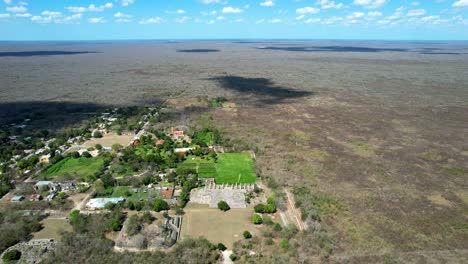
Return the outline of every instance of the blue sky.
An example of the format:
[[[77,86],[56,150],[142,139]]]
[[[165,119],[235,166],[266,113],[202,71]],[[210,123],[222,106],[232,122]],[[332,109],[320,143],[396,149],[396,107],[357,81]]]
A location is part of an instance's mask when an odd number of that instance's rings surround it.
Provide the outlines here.
[[[119,39],[219,39],[263,38],[284,39],[290,38],[321,39],[374,39],[397,40],[468,40],[468,0],[431,0],[427,1],[397,0],[247,0],[53,0],[0,0],[0,40],[96,40]]]

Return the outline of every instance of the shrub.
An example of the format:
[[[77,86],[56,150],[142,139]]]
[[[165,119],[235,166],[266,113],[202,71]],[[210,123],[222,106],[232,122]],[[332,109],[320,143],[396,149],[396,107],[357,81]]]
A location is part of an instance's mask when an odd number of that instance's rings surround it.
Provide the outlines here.
[[[280,232],[282,229],[281,225],[279,223],[275,223],[277,224],[274,224],[273,228],[276,232]]]
[[[161,199],[156,199],[155,201],[154,199],[153,209],[154,211],[159,212],[165,210],[169,210],[169,206],[166,201],[165,201]]]
[[[252,222],[257,225],[262,224],[263,222],[263,220],[261,216],[257,214],[254,214],[252,218]]]
[[[280,244],[281,248],[286,249],[290,248],[289,247],[289,243],[288,240],[284,239],[283,239]]]
[[[231,253],[230,258],[232,261],[238,260],[236,259],[238,258],[237,255],[233,254],[232,254]]]
[[[218,201],[218,208],[222,211],[226,211],[230,210],[230,206],[224,201],[220,201],[219,203]]]
[[[96,131],[93,133],[93,137],[96,138],[102,138],[103,136],[101,132],[100,131]]]
[[[252,238],[252,234],[248,231],[244,231],[243,234],[244,238],[247,239],[248,239]]]
[[[86,158],[91,158],[92,157],[90,153],[86,151],[84,152],[83,152],[82,156]]]
[[[218,243],[217,248],[222,251],[226,250],[227,249],[225,245],[221,243]]]
[[[258,204],[254,206],[254,211],[257,213],[265,213],[265,205],[263,204]]]
[[[264,243],[266,244],[264,245],[273,245],[274,242],[272,238],[269,238],[265,239]]]
[[[14,261],[19,260],[21,257],[21,252],[15,249],[14,249],[7,252],[6,252],[2,258],[5,262]]]

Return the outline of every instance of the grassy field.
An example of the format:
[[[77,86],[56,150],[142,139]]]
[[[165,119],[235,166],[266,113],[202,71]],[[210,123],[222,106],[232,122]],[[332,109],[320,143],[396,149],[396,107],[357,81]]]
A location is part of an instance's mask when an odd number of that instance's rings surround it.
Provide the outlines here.
[[[190,203],[184,208],[185,214],[182,221],[181,238],[191,237],[193,238],[204,237],[213,243],[222,243],[232,249],[234,242],[244,239],[242,233],[246,230],[254,234],[258,232],[255,226],[251,223],[251,219],[253,212],[253,208],[239,209],[232,209],[226,212],[223,212],[217,209],[208,208],[208,205],[204,205]]]
[[[67,175],[74,175],[78,176],[82,178],[86,178],[90,177],[95,173],[99,171],[104,164],[104,160],[100,158],[87,158],[83,157],[77,158],[70,158],[70,157],[62,160],[45,170],[42,174],[47,177],[57,177]]]
[[[257,178],[253,168],[253,162],[249,154],[245,153],[219,153],[218,156],[218,160],[216,164],[216,168],[218,175],[216,178],[216,183],[255,183],[256,179]]]
[[[200,178],[210,178],[217,177],[217,173],[215,165],[215,161],[213,159],[205,158],[203,159],[199,157],[193,156],[188,156],[186,160],[178,166],[180,167],[178,168],[187,168],[196,170]]]
[[[33,233],[34,239],[51,239],[58,240],[61,238],[60,233],[63,231],[67,231],[71,232],[72,228],[70,224],[68,223],[66,219],[49,218],[45,219],[41,222],[43,224],[44,228],[38,232],[34,234]]]

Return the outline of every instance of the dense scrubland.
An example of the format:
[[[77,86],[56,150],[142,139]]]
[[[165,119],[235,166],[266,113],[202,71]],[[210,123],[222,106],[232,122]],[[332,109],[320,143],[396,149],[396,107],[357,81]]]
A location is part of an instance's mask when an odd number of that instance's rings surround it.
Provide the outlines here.
[[[231,43],[227,42],[169,43],[140,42],[136,43],[28,44],[12,46],[3,43],[0,50],[5,52],[36,51],[67,51],[71,53],[62,54],[0,57],[0,80],[2,84],[0,98],[0,119],[4,122],[30,116],[32,125],[60,130],[86,118],[87,113],[111,106],[165,104],[166,108],[163,121],[202,126],[213,125],[233,139],[227,147],[238,150],[254,150],[256,158],[256,171],[277,194],[277,203],[281,208],[284,189],[291,190],[309,230],[296,234],[295,230],[275,231],[272,225],[271,231],[235,246],[240,261],[260,263],[304,261],[319,258],[331,258],[335,261],[363,262],[422,261],[430,259],[460,263],[467,257],[468,169],[467,117],[468,113],[468,43],[330,42],[305,42]],[[65,239],[69,248],[87,245],[90,238],[85,234],[77,240]],[[189,242],[206,249],[204,257],[215,259],[204,242]],[[57,262],[72,257],[64,249],[63,256],[55,256]],[[152,255],[153,259],[163,260],[174,255]],[[262,253],[248,258],[249,249]],[[80,253],[73,260],[81,261],[87,258]],[[99,248],[85,247],[90,255]],[[212,103],[218,97],[224,97],[227,101]],[[101,243],[103,253],[111,247]],[[110,261],[123,256],[105,256]]]

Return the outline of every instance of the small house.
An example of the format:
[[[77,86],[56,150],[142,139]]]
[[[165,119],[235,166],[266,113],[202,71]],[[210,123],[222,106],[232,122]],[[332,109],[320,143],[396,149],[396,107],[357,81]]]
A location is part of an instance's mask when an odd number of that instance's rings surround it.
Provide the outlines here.
[[[137,140],[134,140],[132,144],[133,146],[137,146],[141,144],[140,143],[139,139],[135,139]]]
[[[30,201],[40,201],[42,198],[42,196],[38,194],[34,194],[30,196]]]
[[[163,145],[165,141],[161,139],[156,141],[156,145]]]
[[[25,198],[24,196],[20,195],[16,196],[14,196],[11,198],[11,202],[19,202],[24,200]]]
[[[180,196],[182,192],[182,190],[175,190],[173,194],[173,195],[172,199],[177,200],[179,200]]]
[[[54,183],[51,181],[39,181],[34,185],[34,189],[37,191],[44,191],[49,189],[50,184]]]
[[[44,155],[39,158],[39,163],[43,164],[44,163],[48,163],[51,161],[49,160],[51,156],[49,153],[48,155]]]
[[[173,195],[174,191],[174,190],[175,189],[169,188],[165,190],[161,190],[160,193],[162,198],[165,199],[171,199]]]

